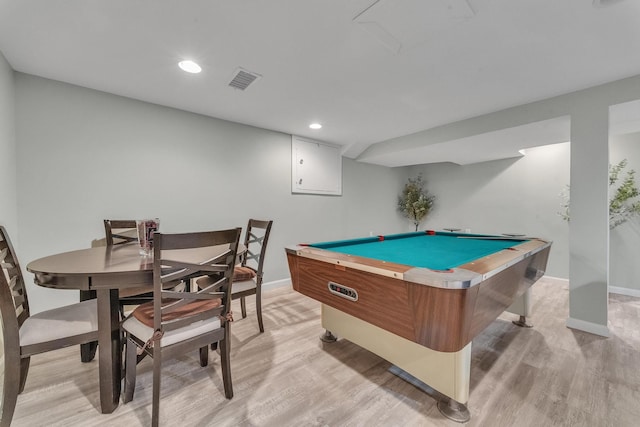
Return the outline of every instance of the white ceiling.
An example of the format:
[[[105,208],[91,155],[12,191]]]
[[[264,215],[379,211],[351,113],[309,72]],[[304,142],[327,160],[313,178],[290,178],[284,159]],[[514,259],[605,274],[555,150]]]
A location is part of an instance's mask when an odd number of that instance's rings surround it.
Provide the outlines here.
[[[14,70],[201,114],[343,145],[345,154],[355,158],[369,145],[429,128],[640,74],[640,0],[381,0],[222,0],[116,0],[102,1],[0,0],[0,49]],[[392,157],[378,163],[390,165],[439,161],[471,162],[488,160],[524,148],[518,139],[535,140],[536,131],[553,141],[560,135],[546,135],[545,125],[523,127],[428,147],[406,159]],[[238,66],[263,76],[242,92],[227,86]],[[203,73],[189,76],[177,68],[177,62],[188,57],[202,64]],[[640,107],[621,114],[629,124],[640,117]],[[476,156],[454,159],[453,155],[471,147]],[[317,132],[307,127],[314,120],[325,126]]]

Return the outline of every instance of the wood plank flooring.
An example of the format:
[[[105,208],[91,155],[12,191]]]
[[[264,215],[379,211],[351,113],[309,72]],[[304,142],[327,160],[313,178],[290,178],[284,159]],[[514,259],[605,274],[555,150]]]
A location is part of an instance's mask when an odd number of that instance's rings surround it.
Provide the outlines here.
[[[320,342],[319,304],[285,287],[267,291],[264,296],[265,334],[259,334],[252,303],[248,303],[249,318],[241,319],[234,301],[236,319],[232,327],[232,367],[234,399],[224,399],[218,353],[210,353],[210,365],[200,369],[196,353],[165,363],[161,396],[161,425],[190,426],[458,426],[438,413],[435,400],[389,372],[389,363],[343,339],[330,345]],[[533,329],[523,329],[510,324],[515,315],[504,314],[473,341],[469,406],[472,418],[468,426],[640,426],[640,299],[616,295],[610,297],[609,312],[611,337],[607,339],[565,328],[568,312],[568,290],[566,281],[543,278],[533,288]],[[138,382],[133,402],[119,406],[113,414],[99,414],[97,361],[86,364],[80,362],[77,347],[33,357],[25,391],[19,396],[13,426],[145,426],[150,424],[151,398],[151,362],[145,359],[138,368]]]

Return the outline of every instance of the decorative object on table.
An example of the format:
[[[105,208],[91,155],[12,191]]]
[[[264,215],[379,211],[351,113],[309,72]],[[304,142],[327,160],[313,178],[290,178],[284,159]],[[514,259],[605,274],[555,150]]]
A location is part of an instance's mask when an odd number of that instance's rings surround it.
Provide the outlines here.
[[[421,173],[415,179],[409,178],[403,189],[401,194],[398,199],[398,210],[406,217],[413,221],[415,228],[416,232],[420,223],[428,214],[432,209],[435,198],[435,196],[429,194],[423,187],[427,184],[423,179]]]
[[[18,396],[23,391],[29,370],[30,356],[75,345],[92,342],[98,340],[98,321],[96,300],[90,300],[40,312],[34,315],[30,314],[28,297],[20,265],[5,228],[0,225],[0,352],[2,353],[0,370],[0,395],[0,426],[10,426]]]
[[[136,220],[137,227],[138,239],[140,246],[140,253],[147,256],[153,254],[153,233],[159,230],[159,218],[154,219]]]
[[[613,229],[636,216],[640,214],[640,200],[637,199],[640,194],[635,181],[635,170],[632,169],[627,171],[621,183],[619,185],[620,176],[627,165],[627,159],[623,159],[618,164],[609,167],[609,183],[610,189],[609,193],[613,195],[609,202],[609,228]],[[557,213],[565,220],[570,222],[570,187],[568,184],[560,196],[563,200],[561,205],[562,211]]]

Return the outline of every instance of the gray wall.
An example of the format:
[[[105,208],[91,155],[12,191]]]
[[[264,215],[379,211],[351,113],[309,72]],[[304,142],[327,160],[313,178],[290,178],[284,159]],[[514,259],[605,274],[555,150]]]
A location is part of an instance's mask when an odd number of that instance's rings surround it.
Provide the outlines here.
[[[0,181],[2,188],[0,207],[0,224],[6,227],[15,246],[18,247],[16,183],[16,152],[14,92],[14,72],[0,51]]]
[[[427,189],[437,197],[434,208],[425,223],[425,227],[439,229],[451,227],[470,228],[472,232],[487,233],[520,233],[554,241],[546,274],[567,279],[569,275],[569,258],[568,225],[559,215],[561,199],[560,194],[569,181],[570,156],[570,143],[563,143],[527,149],[524,157],[461,166],[449,163],[415,166],[410,168],[411,175],[422,173],[427,182]]]
[[[640,218],[637,217],[613,229],[610,234],[610,284],[614,291],[623,292],[631,295],[640,296],[640,248]],[[636,170],[636,184],[640,186],[640,133],[624,135],[610,138],[610,158],[611,164],[616,164],[623,159],[628,159],[628,164],[626,170]]]
[[[292,195],[290,191],[290,136],[136,101],[11,71],[4,58],[0,58],[0,149],[1,173],[9,203],[0,203],[0,222],[12,229],[20,228],[20,254],[23,264],[42,255],[89,246],[91,239],[102,237],[101,218],[160,216],[163,232],[244,226],[248,217],[270,217],[276,221],[267,264],[266,281],[286,279],[288,272],[282,247],[287,244],[411,230],[412,226],[395,211],[396,196],[407,178],[423,171],[430,191],[438,196],[436,208],[421,228],[461,227],[484,232],[521,232],[554,240],[548,275],[568,277],[568,226],[558,216],[561,189],[569,182],[569,144],[561,144],[528,150],[526,157],[465,166],[447,164],[391,169],[343,159],[343,197]],[[637,289],[637,252],[640,226],[634,221],[611,232],[611,286]],[[76,300],[76,293],[47,290],[33,286],[27,276],[34,312]],[[611,141],[611,162],[626,156],[635,170],[640,170],[637,136],[622,147]],[[223,208],[213,198],[221,194],[230,204]]]
[[[291,195],[291,136],[163,107],[16,72],[16,118],[18,138],[18,207],[22,264],[45,255],[89,246],[92,239],[103,237],[102,218],[123,218],[160,217],[162,231],[171,232],[245,226],[248,217],[271,218],[274,222],[266,264],[265,281],[276,281],[289,277],[283,246],[302,242],[326,240],[397,231],[407,225],[395,208],[397,195],[406,178],[406,171],[358,163],[345,158],[343,165],[343,197]],[[77,300],[77,292],[45,289],[31,285],[29,289],[33,311]]]

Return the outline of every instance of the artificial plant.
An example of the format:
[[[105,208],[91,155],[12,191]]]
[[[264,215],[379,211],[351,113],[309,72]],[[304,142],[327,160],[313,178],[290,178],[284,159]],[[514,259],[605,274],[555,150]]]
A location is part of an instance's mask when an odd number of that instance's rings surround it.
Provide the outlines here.
[[[401,194],[398,199],[398,210],[406,217],[413,221],[416,232],[420,223],[429,213],[433,206],[435,196],[429,195],[425,188],[426,183],[420,174],[415,178],[409,178],[403,189]]]
[[[627,159],[623,159],[618,164],[609,167],[609,179],[610,193],[611,197],[609,203],[609,223],[610,229],[617,227],[640,213],[640,202],[637,198],[640,194],[635,181],[635,170],[631,169],[623,173],[627,165]],[[570,213],[569,209],[570,201],[569,195],[570,187],[568,184],[566,190],[560,195],[563,199],[562,210],[559,214],[566,221],[570,221]],[[621,183],[619,183],[622,174],[624,177]]]

